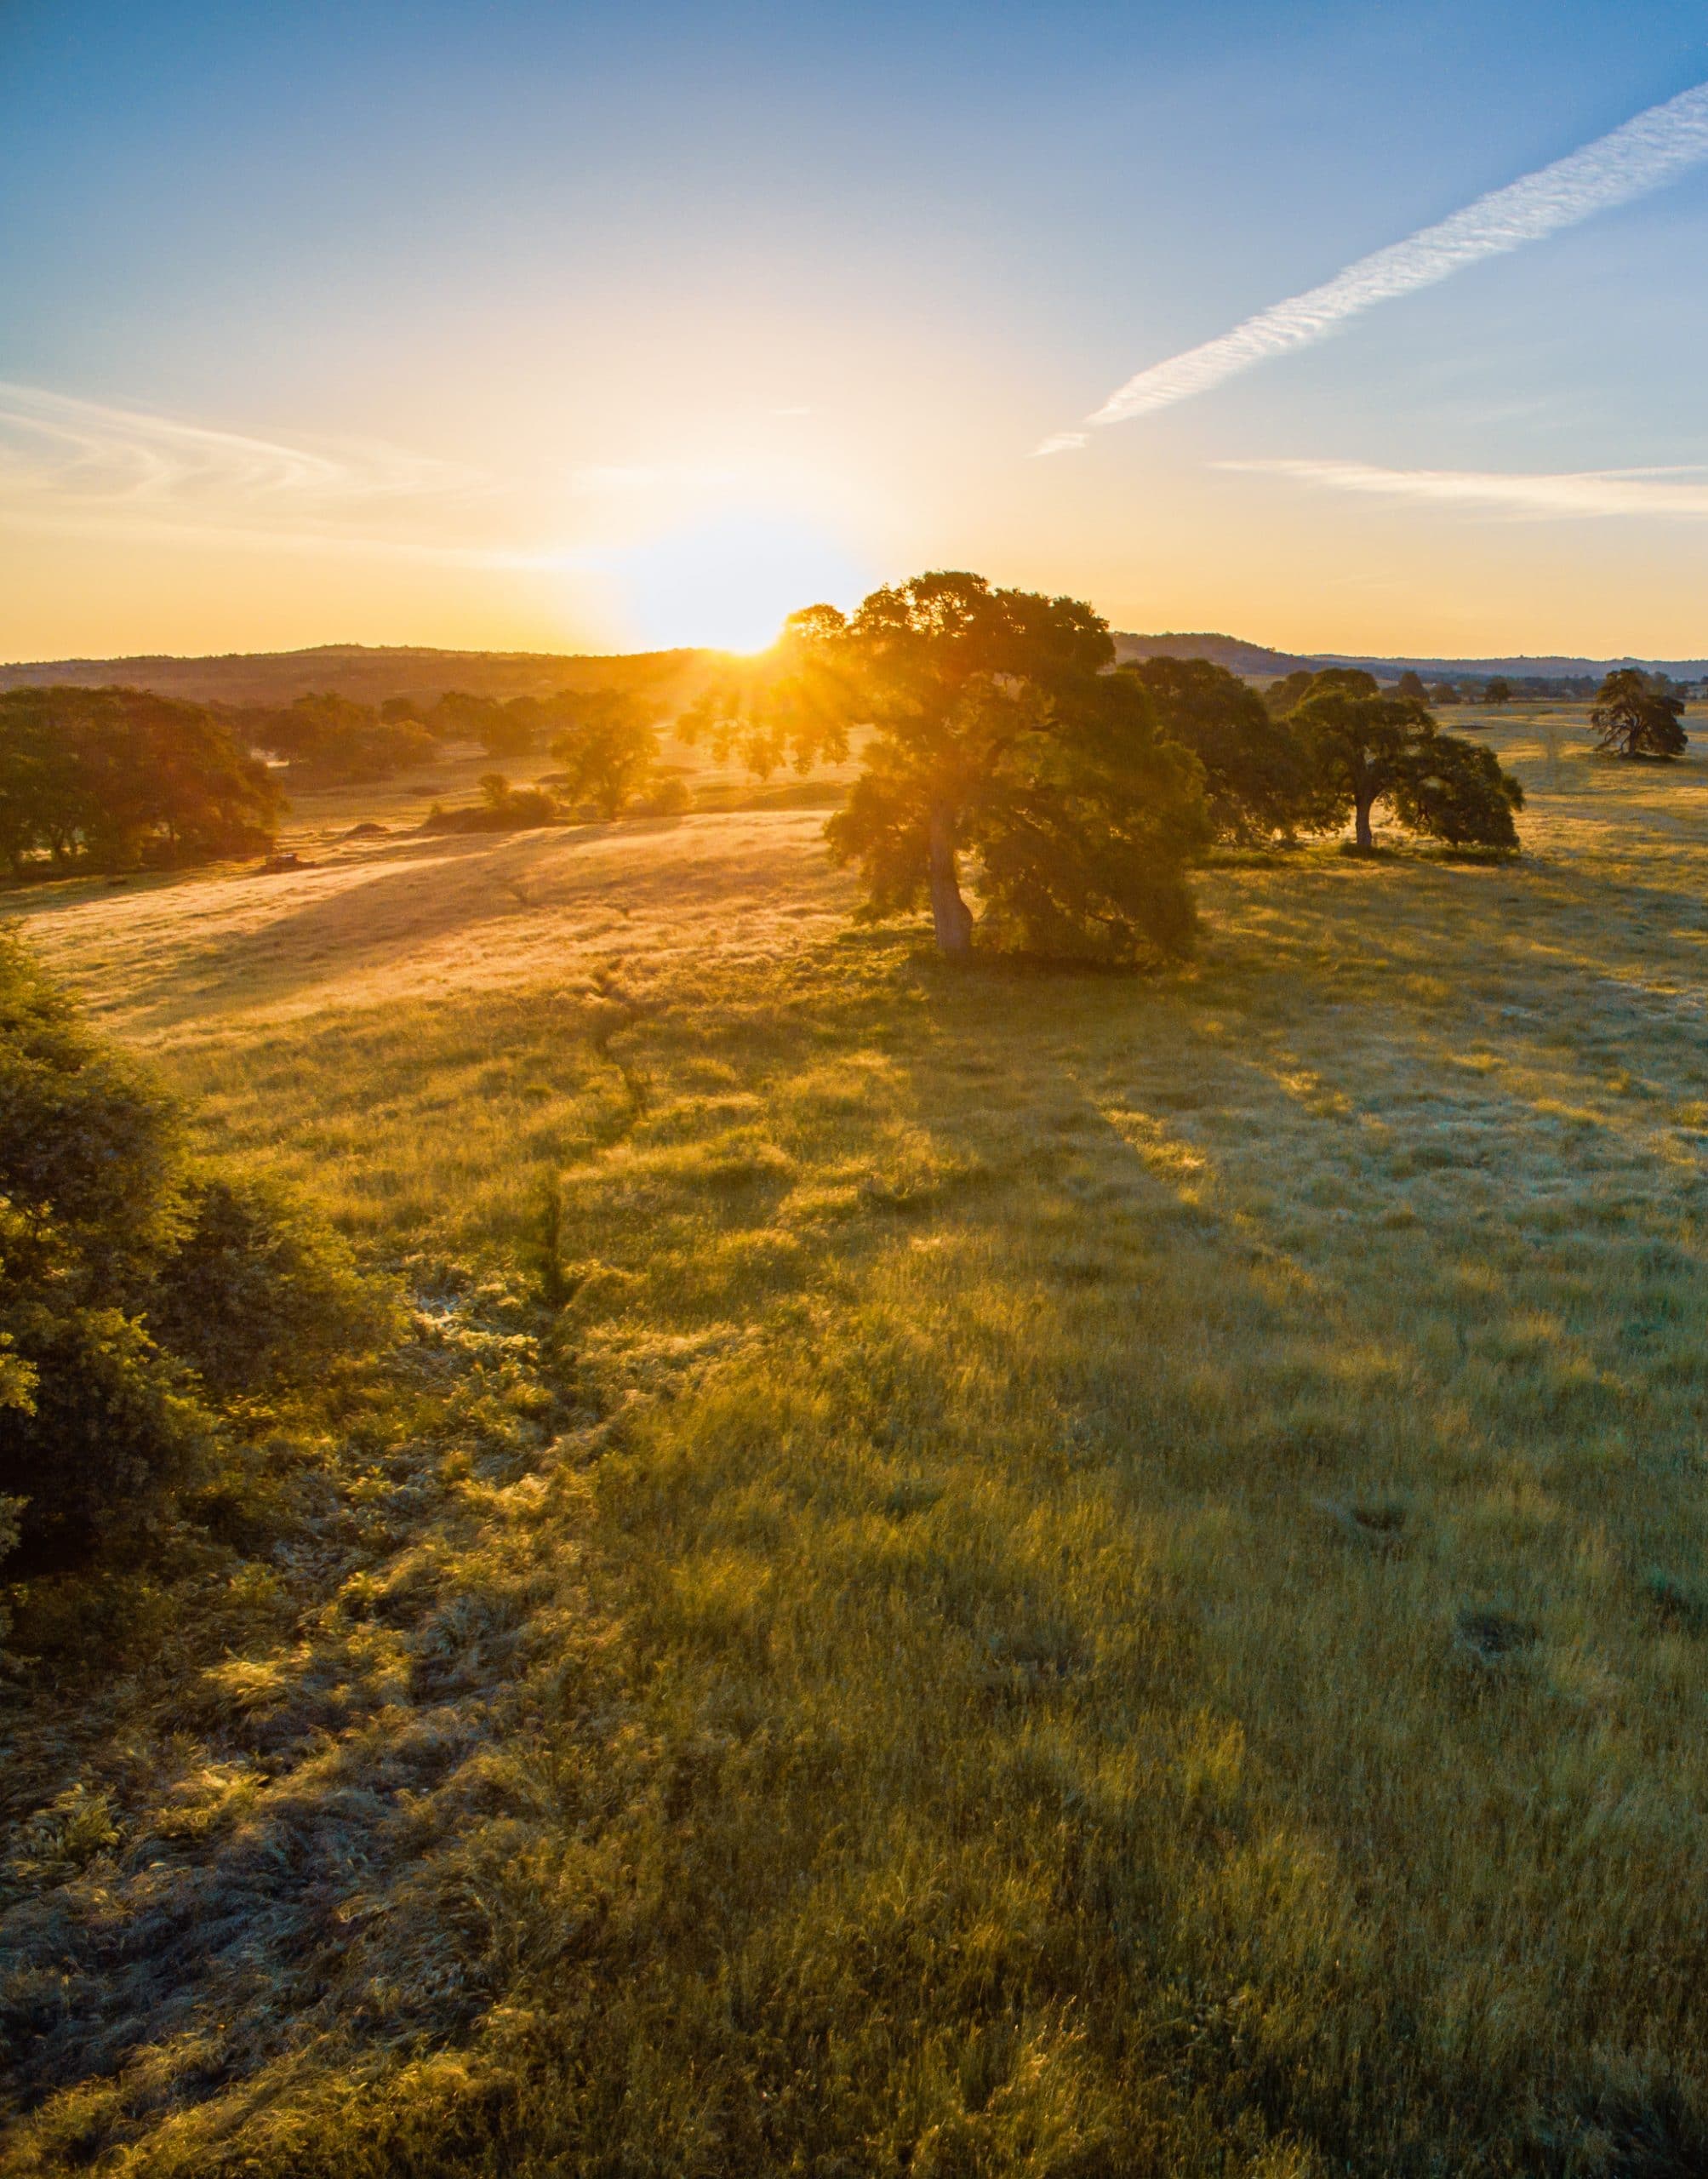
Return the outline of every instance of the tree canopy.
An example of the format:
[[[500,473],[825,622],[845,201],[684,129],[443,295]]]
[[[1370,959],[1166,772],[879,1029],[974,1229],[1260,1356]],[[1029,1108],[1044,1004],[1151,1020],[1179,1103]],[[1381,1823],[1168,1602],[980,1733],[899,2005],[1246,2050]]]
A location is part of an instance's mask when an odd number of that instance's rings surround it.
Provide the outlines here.
[[[422,720],[389,706],[375,708],[337,694],[310,693],[282,707],[248,706],[232,715],[232,723],[247,742],[288,762],[291,782],[318,786],[377,781],[429,761],[437,753],[438,742]]]
[[[1301,667],[1271,683],[1264,694],[1264,700],[1268,708],[1277,716],[1284,716],[1294,710],[1310,689],[1316,678],[1314,670]]]
[[[0,850],[16,875],[44,855],[59,869],[85,861],[110,872],[146,864],[179,865],[265,849],[274,837],[284,798],[267,768],[242,745],[227,721],[197,705],[132,689],[54,686],[0,692]]]
[[[552,701],[552,712],[560,727],[551,745],[551,754],[563,769],[563,791],[571,804],[591,803],[603,818],[614,819],[652,783],[659,752],[659,708],[652,701],[633,691],[606,689],[560,695]]]
[[[1246,846],[1308,827],[1314,806],[1313,780],[1301,739],[1254,690],[1233,673],[1205,660],[1159,656],[1127,665],[1122,670],[1142,684],[1153,702],[1158,729],[1197,756],[1203,768],[1208,817],[1218,840]]]
[[[1628,758],[1674,758],[1684,752],[1688,737],[1681,723],[1684,703],[1676,695],[1655,688],[1639,669],[1614,669],[1605,677],[1590,716],[1601,749]]]
[[[1373,811],[1385,802],[1405,828],[1454,844],[1511,848],[1518,844],[1512,814],[1523,804],[1522,787],[1483,746],[1440,731],[1426,705],[1412,697],[1382,694],[1372,677],[1356,669],[1328,669],[1317,676],[1311,692],[1292,717],[1308,747],[1328,822],[1342,823],[1351,815],[1357,847],[1368,850],[1374,845]]]

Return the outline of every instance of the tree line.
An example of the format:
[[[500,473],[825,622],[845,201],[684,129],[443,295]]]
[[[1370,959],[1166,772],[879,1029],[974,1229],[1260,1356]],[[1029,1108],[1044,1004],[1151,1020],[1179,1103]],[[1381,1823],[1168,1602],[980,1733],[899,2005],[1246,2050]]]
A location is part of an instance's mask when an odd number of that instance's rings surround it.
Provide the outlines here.
[[[639,693],[605,688],[502,701],[450,692],[429,704],[404,696],[373,706],[336,695],[309,694],[283,706],[206,706],[134,689],[54,686],[0,691],[0,856],[12,875],[178,866],[268,850],[288,804],[284,787],[373,783],[431,762],[448,739],[474,739],[493,756],[528,755],[544,742],[562,771],[524,807],[500,776],[498,795],[483,781],[487,818],[501,822],[553,822],[582,811],[612,818],[648,793],[660,808],[682,798],[679,783],[658,778],[660,707]]]
[[[1455,847],[1513,850],[1522,790],[1484,745],[1442,729],[1414,672],[1386,690],[1360,667],[1295,671],[1261,694],[1209,661],[1159,656],[1117,666],[1108,624],[1083,602],[998,587],[966,572],[936,572],[872,592],[851,616],[822,605],[793,615],[774,650],[717,678],[677,727],[757,772],[848,758],[858,735],[862,769],[826,832],[833,855],[860,870],[869,916],[929,904],[942,950],[965,952],[974,929],[962,877],[970,868],[983,901],[981,944],[1018,950],[1121,959],[1185,951],[1193,928],[1188,867],[1210,843],[1247,847],[1351,829],[1357,849],[1374,849],[1376,821]],[[270,844],[285,804],[273,758],[293,783],[359,782],[428,760],[446,739],[476,740],[493,757],[533,754],[543,741],[561,771],[525,789],[492,770],[473,809],[431,812],[430,828],[492,829],[683,806],[682,784],[659,773],[660,707],[642,693],[608,688],[502,700],[458,693],[367,706],[335,695],[308,695],[285,706],[202,706],[133,689],[54,687],[0,694],[0,851],[17,875],[31,863],[114,870],[248,852]],[[1674,757],[1685,748],[1682,700],[1661,678],[1625,668],[1608,674],[1590,718],[1602,747],[1627,756]],[[1487,701],[1511,697],[1497,679]]]
[[[0,693],[0,854],[14,876],[42,860],[57,872],[87,864],[108,872],[146,865],[172,866],[263,849],[271,844],[286,803],[276,778],[224,721],[204,706],[132,689],[21,688]]]
[[[517,760],[549,751],[577,773],[590,768],[603,796],[618,772],[632,782],[656,752],[656,729],[664,714],[657,704],[637,691],[600,688],[501,700],[453,689],[431,700],[401,695],[372,706],[335,694],[308,694],[287,705],[214,707],[247,744],[288,764],[292,781],[310,786],[364,783],[430,763],[447,741],[475,741],[494,760]]]

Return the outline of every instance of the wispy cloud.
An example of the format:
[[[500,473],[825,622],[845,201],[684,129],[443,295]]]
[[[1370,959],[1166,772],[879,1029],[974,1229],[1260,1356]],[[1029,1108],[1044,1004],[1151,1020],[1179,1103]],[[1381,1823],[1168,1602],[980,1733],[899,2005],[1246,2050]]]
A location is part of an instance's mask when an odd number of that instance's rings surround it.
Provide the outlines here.
[[[89,532],[191,534],[243,543],[310,543],[360,550],[452,552],[405,535],[362,535],[360,524],[379,524],[435,503],[448,510],[477,497],[485,480],[471,471],[387,445],[366,442],[293,444],[89,401],[35,387],[0,381],[0,517],[42,527]]]
[[[1380,304],[1436,283],[1468,265],[1518,249],[1659,188],[1708,158],[1708,85],[1704,83],[1653,108],[1550,165],[1482,197],[1449,217],[1352,264],[1324,284],[1267,308],[1221,336],[1137,373],[1086,420],[1086,428],[1053,434],[1034,451],[1043,455],[1083,446],[1091,429],[1137,418],[1200,394],[1263,361],[1322,340],[1345,322]]]
[[[1222,470],[1277,476],[1310,485],[1352,494],[1495,510],[1514,519],[1637,516],[1701,521],[1708,518],[1708,473],[1699,468],[1526,473],[1394,469],[1336,459],[1225,460],[1214,465]]]

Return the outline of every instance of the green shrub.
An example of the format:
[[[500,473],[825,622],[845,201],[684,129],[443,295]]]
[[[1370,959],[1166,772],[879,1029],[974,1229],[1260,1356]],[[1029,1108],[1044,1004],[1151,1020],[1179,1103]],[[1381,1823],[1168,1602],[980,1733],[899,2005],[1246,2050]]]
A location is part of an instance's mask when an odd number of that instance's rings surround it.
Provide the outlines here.
[[[64,1567],[115,1545],[130,1547],[150,1533],[172,1490],[203,1466],[215,1430],[214,1420],[197,1398],[183,1370],[151,1340],[140,1324],[117,1309],[83,1307],[58,1311],[34,1299],[9,1311],[17,1350],[36,1372],[30,1408],[0,1409],[0,1494],[20,1500],[19,1537],[26,1564],[35,1569]]]
[[[340,1353],[375,1343],[390,1328],[385,1295],[359,1274],[347,1248],[281,1192],[262,1182],[214,1178],[194,1181],[189,1191],[189,1221],[180,1242],[161,1265],[145,1296],[146,1319],[154,1337],[194,1367],[208,1387],[219,1394],[249,1393],[300,1376]]]
[[[566,822],[566,814],[550,791],[541,786],[512,788],[502,775],[495,773],[482,776],[483,801],[477,804],[448,809],[435,802],[420,828],[427,832],[482,832],[534,828]]]
[[[175,1110],[167,1095],[132,1063],[99,1041],[14,942],[0,944],[0,1193],[14,1215],[3,1244],[9,1277],[17,1278],[25,1255],[51,1254],[54,1277],[81,1287],[117,1280],[169,1244],[181,1220],[182,1146]]]
[[[0,942],[0,1557],[15,1547],[26,1569],[57,1569],[147,1542],[183,1482],[206,1473],[220,1435],[218,1401],[319,1367],[340,1350],[372,1343],[386,1330],[386,1304],[361,1280],[344,1248],[271,1191],[194,1173],[174,1102],[133,1063],[106,1048],[13,942]]]

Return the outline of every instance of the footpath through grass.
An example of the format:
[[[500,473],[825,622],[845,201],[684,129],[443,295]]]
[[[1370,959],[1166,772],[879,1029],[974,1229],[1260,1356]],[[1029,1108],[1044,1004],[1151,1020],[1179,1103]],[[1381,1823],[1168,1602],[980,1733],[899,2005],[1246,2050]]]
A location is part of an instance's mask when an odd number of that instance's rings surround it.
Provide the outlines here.
[[[425,1306],[414,1347],[315,1427],[316,1549],[239,1562],[168,1666],[91,1696],[83,1726],[25,1716],[35,1825],[9,1864],[20,2040],[15,2170],[663,2174],[1682,2175],[1708,2167],[1708,1561],[1705,1561],[1708,1135],[1708,772],[1603,767],[1522,717],[1497,734],[1533,795],[1518,865],[1282,855],[1208,872],[1202,964],[1168,981],[937,966],[911,932],[850,933],[802,812],[483,843],[385,844],[283,881],[231,879],[32,902],[35,941],[198,1101],[213,1146],[294,1176],[377,1253],[405,1259]],[[567,1308],[551,1321],[531,1301],[547,1188],[557,1190]],[[112,1836],[79,1845],[93,1794]]]

